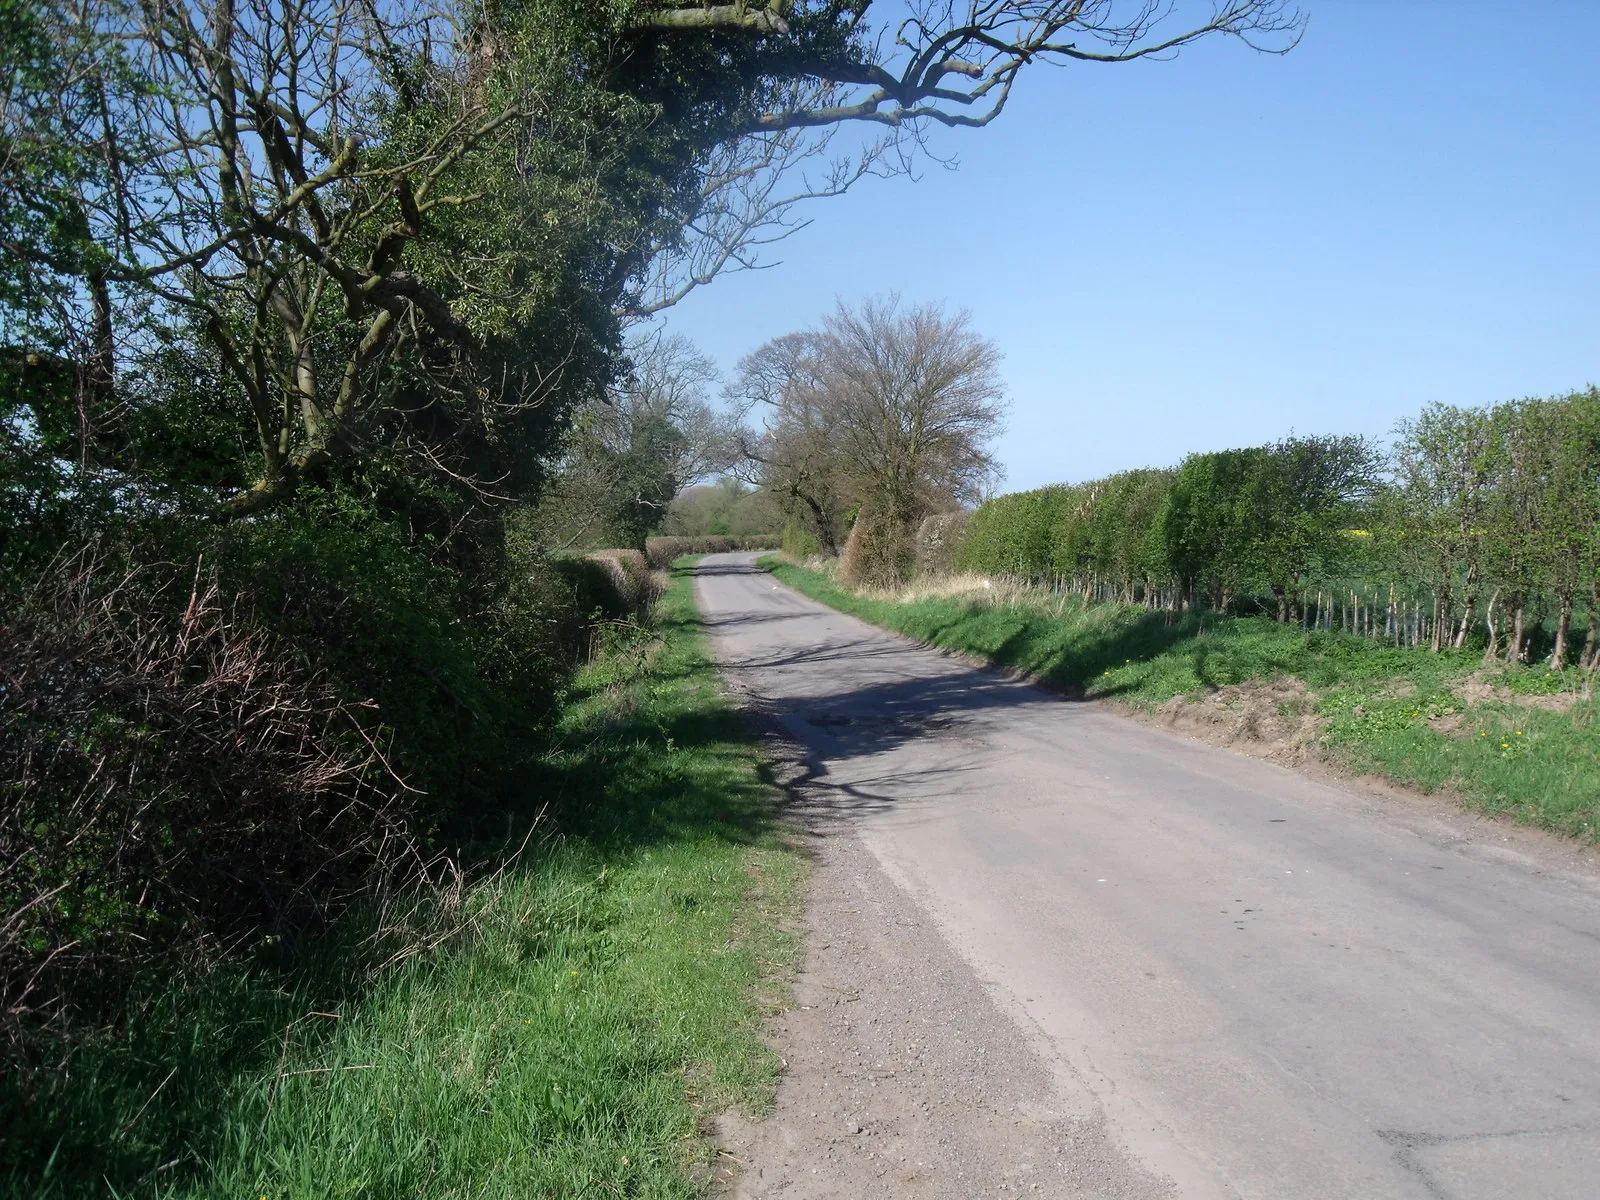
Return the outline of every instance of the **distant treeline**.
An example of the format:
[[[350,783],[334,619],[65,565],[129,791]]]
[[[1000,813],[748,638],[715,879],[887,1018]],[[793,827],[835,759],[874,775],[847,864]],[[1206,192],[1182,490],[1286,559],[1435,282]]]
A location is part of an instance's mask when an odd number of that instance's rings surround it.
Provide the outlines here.
[[[1400,644],[1459,649],[1480,638],[1490,655],[1520,662],[1549,655],[1554,665],[1595,665],[1600,598],[1600,389],[1471,409],[1436,403],[1399,427],[1395,446],[1387,454],[1365,438],[1345,436],[1291,438],[1272,445],[1189,455],[1177,468],[1132,470],[1080,485],[1050,487],[998,497],[974,511],[945,557],[956,569],[1008,575],[1085,596],[1177,610],[1200,606],[1239,613],[1264,612],[1281,621],[1363,634]],[[1574,656],[1574,623],[1586,616],[1588,633],[1582,650]]]

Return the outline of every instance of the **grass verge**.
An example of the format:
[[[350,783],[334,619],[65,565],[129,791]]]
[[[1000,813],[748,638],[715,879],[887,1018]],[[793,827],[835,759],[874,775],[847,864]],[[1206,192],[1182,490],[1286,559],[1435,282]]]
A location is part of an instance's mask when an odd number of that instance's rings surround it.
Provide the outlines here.
[[[217,974],[202,991],[154,996],[125,1035],[86,1054],[57,1085],[12,1119],[0,1149],[0,1189],[9,1194],[236,1198],[385,1197],[686,1197],[702,1193],[710,1151],[701,1134],[705,1116],[730,1105],[760,1112],[773,1095],[778,1061],[760,1040],[762,1017],[778,1002],[799,950],[788,920],[797,910],[804,864],[769,821],[773,794],[757,747],[723,698],[694,605],[688,570],[676,568],[652,629],[624,629],[576,682],[557,741],[521,790],[522,807],[477,816],[467,857],[476,869],[398,912],[368,913],[310,945],[266,954],[248,971]],[[401,949],[399,962],[374,961],[375,946]]]
[[[1225,705],[1250,684],[1292,679],[1305,686],[1266,696],[1285,719],[1308,718],[1317,751],[1334,765],[1429,792],[1447,791],[1479,809],[1594,841],[1600,836],[1600,702],[1584,696],[1583,672],[1532,667],[1484,667],[1480,651],[1441,654],[1384,646],[1365,638],[1282,625],[1267,619],[1165,614],[1113,603],[1085,607],[1074,598],[1024,592],[938,594],[938,588],[896,596],[860,594],[824,573],[772,556],[760,562],[782,582],[831,607],[931,644],[1030,674],[1076,697],[1112,699],[1146,713],[1171,705]]]

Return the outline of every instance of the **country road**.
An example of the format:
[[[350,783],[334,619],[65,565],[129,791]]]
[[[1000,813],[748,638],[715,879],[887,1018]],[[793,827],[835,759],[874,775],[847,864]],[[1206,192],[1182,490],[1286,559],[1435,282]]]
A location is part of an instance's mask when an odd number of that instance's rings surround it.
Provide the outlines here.
[[[819,847],[801,1004],[775,1035],[789,1070],[769,1121],[728,1127],[723,1142],[742,1163],[739,1196],[1069,1196],[1530,1198],[1600,1196],[1600,878],[1580,851],[1426,802],[1382,798],[1150,728],[1093,705],[1069,702],[882,632],[783,588],[753,566],[754,554],[704,558],[697,593],[730,689],[779,726],[792,744],[800,815]]]

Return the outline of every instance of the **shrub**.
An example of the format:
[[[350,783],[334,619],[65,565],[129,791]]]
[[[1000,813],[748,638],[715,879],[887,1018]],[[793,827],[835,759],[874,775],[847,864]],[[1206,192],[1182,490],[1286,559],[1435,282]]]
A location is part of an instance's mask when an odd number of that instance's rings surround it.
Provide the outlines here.
[[[964,542],[955,558],[956,569],[987,574],[1002,574],[1028,581],[1041,582],[1048,580],[1053,572],[1058,522],[1080,502],[1080,489],[1056,486],[996,497],[978,508],[967,523]]]
[[[174,978],[233,959],[269,931],[289,932],[320,921],[429,851],[437,830],[491,801],[541,747],[540,734],[560,705],[572,670],[590,652],[594,621],[633,617],[650,588],[648,569],[638,551],[593,560],[546,558],[513,540],[504,547],[498,571],[470,582],[447,564],[449,549],[345,499],[310,496],[250,522],[224,528],[149,521],[125,528],[125,542],[62,560],[30,585],[10,575],[0,621],[0,758],[7,766],[0,805],[0,1048],[8,1071],[70,1053],[79,1028],[118,1026],[129,977]]]
[[[57,563],[0,627],[0,758],[8,765],[0,803],[0,1037],[13,1066],[46,1040],[70,1045],[73,1028],[115,1012],[118,995],[132,975],[155,968],[168,976],[258,932],[335,910],[375,877],[417,863],[419,796],[393,772],[371,708],[342,701],[326,674],[307,669],[237,601],[225,602],[214,573],[149,567],[131,574],[110,571],[103,559],[88,553]]]
[[[781,549],[790,556],[801,561],[820,554],[822,550],[821,542],[815,533],[796,520],[791,519],[784,527],[781,542]]]
[[[955,569],[955,564],[964,546],[967,528],[971,515],[966,509],[933,514],[925,518],[918,527],[915,543],[914,574],[918,577],[931,577],[951,574]]]
[[[520,629],[505,624],[508,612],[528,612],[523,580],[509,572],[471,592],[434,541],[410,537],[405,527],[346,497],[318,496],[226,532],[211,552],[226,587],[250,599],[258,617],[300,662],[328,674],[342,699],[375,705],[377,720],[396,731],[394,766],[441,814],[492,792],[516,757],[524,734],[547,716],[571,659],[540,643],[563,641],[542,621]]]
[[[883,516],[867,505],[856,517],[841,558],[841,576],[852,586],[891,589],[901,587],[909,580],[914,558],[914,545],[910,530],[900,522]]]
[[[658,597],[660,588],[644,553],[634,549],[615,549],[590,553],[587,558],[601,567],[616,593],[617,602],[630,614],[645,615]]]

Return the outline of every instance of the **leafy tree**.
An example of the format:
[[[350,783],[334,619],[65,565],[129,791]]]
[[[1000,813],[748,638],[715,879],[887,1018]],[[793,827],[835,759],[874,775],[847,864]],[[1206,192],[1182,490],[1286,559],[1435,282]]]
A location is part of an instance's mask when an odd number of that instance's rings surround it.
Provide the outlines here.
[[[665,533],[676,536],[741,536],[779,533],[784,525],[784,516],[773,503],[770,495],[731,475],[723,477],[713,484],[687,488],[674,499],[668,510]]]
[[[1491,574],[1509,617],[1505,654],[1507,663],[1523,662],[1528,654],[1529,603],[1537,603],[1543,555],[1546,549],[1541,531],[1547,449],[1539,440],[1538,422],[1528,419],[1533,402],[1524,400],[1495,406],[1490,413],[1493,481],[1485,514],[1485,552]],[[1498,653],[1498,630],[1490,613],[1490,659]]]
[[[1493,568],[1506,596],[1510,621],[1506,654],[1508,662],[1525,661],[1529,654],[1529,608],[1543,596],[1553,600],[1557,618],[1552,663],[1564,666],[1570,650],[1571,624],[1578,596],[1594,587],[1597,521],[1600,517],[1600,395],[1593,389],[1563,397],[1525,400],[1497,406],[1490,415],[1498,436],[1495,485],[1487,512],[1487,535]]]

